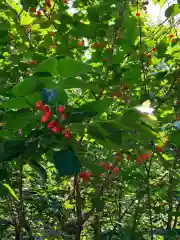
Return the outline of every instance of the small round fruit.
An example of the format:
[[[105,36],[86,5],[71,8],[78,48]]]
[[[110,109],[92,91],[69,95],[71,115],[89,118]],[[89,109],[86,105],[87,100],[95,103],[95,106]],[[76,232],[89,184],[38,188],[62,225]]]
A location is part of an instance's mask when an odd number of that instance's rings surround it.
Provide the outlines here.
[[[174,34],[170,34],[169,37],[172,38],[174,37]]]
[[[107,166],[105,167],[107,171],[108,169],[108,172],[111,168],[111,165],[109,163],[105,165]]]
[[[33,65],[37,64],[37,61],[35,60],[31,60],[31,64]]]
[[[52,132],[56,133],[60,133],[62,131],[62,127],[59,125],[55,125],[57,126],[52,127]]]
[[[64,113],[65,107],[63,105],[58,108],[58,112],[63,113]]]
[[[43,106],[43,102],[42,101],[38,101],[37,103],[36,101],[36,109],[40,110],[40,108],[41,110]]]
[[[46,112],[45,116],[49,117],[48,118],[48,119],[52,117],[53,113],[50,111],[48,112]]]
[[[136,12],[136,16],[139,17],[140,17],[140,13],[138,12]]]
[[[36,12],[36,8],[34,7],[32,7],[31,10],[32,12]]]
[[[46,123],[49,119],[49,117],[45,115],[43,117],[42,115],[41,121],[42,123]]]
[[[113,170],[114,173],[118,173],[119,172],[119,168],[117,167],[116,166]]]
[[[82,47],[83,45],[84,47],[84,40],[78,42],[78,46]]]
[[[58,125],[57,121],[53,120],[54,121],[49,122],[47,126],[47,128],[51,129],[52,128]]]

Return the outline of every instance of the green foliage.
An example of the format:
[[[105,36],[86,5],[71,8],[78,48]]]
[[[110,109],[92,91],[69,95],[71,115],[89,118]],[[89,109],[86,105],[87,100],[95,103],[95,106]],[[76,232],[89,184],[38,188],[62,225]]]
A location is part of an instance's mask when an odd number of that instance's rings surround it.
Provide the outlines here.
[[[92,67],[86,64],[76,60],[68,58],[63,58],[65,59],[60,59],[58,63],[57,69],[61,77],[74,77],[78,75],[84,74],[92,71]]]
[[[67,150],[62,150],[60,151],[56,151],[54,152],[54,156],[53,158],[55,166],[58,171],[58,172],[61,177],[63,176],[70,175],[75,175],[79,173],[80,171],[80,164],[77,158],[77,157],[73,151]]]
[[[173,17],[179,14],[180,12],[180,8],[179,4],[173,4],[167,8],[165,12],[165,16],[168,17]]]
[[[8,0],[0,2],[0,157],[0,239],[73,239],[77,240],[100,239],[108,240],[113,239],[133,240],[152,239],[176,239],[179,234],[179,206],[180,194],[179,175],[180,143],[179,54],[180,48],[178,18],[180,1],[169,6],[164,13],[168,20],[157,24],[150,21],[145,9],[148,1],[123,1],[109,0],[104,1],[80,0],[69,1],[41,0]],[[153,0],[154,4],[164,7],[166,0]]]

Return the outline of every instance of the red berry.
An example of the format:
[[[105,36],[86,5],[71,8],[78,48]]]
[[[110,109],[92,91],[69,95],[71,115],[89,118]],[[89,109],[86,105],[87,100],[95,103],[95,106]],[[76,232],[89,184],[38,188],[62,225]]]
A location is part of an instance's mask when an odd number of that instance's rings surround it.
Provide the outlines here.
[[[51,129],[52,128],[58,125],[57,121],[53,120],[54,121],[49,122],[47,126],[47,128]]]
[[[163,152],[163,148],[159,146],[156,146],[156,150],[159,152]]]
[[[136,16],[139,17],[140,15],[140,13],[138,12],[136,12]]]
[[[43,117],[42,115],[41,121],[42,123],[46,123],[49,119],[49,117],[45,115]]]
[[[35,60],[31,60],[31,64],[33,65],[37,64],[37,61]]]
[[[69,1],[70,0],[64,0],[64,2],[66,5]]]
[[[67,118],[69,116],[67,114],[63,113],[62,112],[61,119],[62,120],[63,120]]]
[[[45,116],[48,116],[46,117],[51,118],[53,114],[51,111],[47,111],[49,112],[46,112]]]
[[[10,39],[13,40],[14,38],[13,34],[12,36],[11,34]]]
[[[84,47],[84,40],[78,42],[78,46],[82,47],[83,45]]]
[[[105,162],[102,161],[98,164],[102,167],[105,166]]]
[[[51,8],[51,1],[50,0],[46,0],[46,4],[48,8]]]
[[[55,34],[55,32],[51,32],[49,33],[52,38]]]
[[[39,17],[41,14],[41,13],[38,9],[37,14]]]
[[[105,165],[107,166],[105,167],[107,171],[108,169],[108,172],[111,168],[111,165],[109,163]]]
[[[69,132],[65,132],[64,135],[66,139],[70,139],[71,135],[71,133]]]
[[[67,127],[64,131],[63,135],[64,135],[66,139],[69,139],[71,136],[71,134],[68,128]]]
[[[87,172],[84,171],[80,173],[80,174],[82,178],[87,177]]]
[[[142,154],[141,157],[144,161],[148,160],[149,156],[146,154]]]
[[[46,8],[42,8],[42,10],[45,14],[46,11]]]
[[[149,54],[146,56],[150,59],[153,57],[151,56],[153,55]]]
[[[36,12],[36,8],[34,7],[31,8],[32,12]]]
[[[117,167],[116,166],[113,170],[114,173],[118,173],[119,172],[119,168]]]
[[[38,101],[37,103],[36,101],[36,108],[38,109],[42,109],[43,105],[43,102],[42,101]]]
[[[80,173],[80,175],[83,180],[83,182],[87,182],[88,180],[88,176],[87,172],[84,171]]]
[[[48,105],[44,105],[42,109],[44,112],[49,112],[50,111],[50,107]]]
[[[63,113],[64,113],[65,107],[63,105],[58,108],[58,112]]]
[[[154,46],[152,49],[153,52],[156,52],[156,48]]]
[[[174,37],[174,34],[170,34],[169,37],[172,38]]]
[[[52,132],[57,133],[62,132],[62,127],[59,125],[55,125],[57,126],[52,127]]]

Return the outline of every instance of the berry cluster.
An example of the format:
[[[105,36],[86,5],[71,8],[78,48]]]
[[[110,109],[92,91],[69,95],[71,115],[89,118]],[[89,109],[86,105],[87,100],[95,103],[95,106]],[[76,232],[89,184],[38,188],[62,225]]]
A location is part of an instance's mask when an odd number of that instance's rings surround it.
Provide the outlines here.
[[[139,165],[142,165],[144,161],[147,161],[152,155],[153,154],[149,154],[145,153],[146,154],[143,154],[137,157],[136,160]]]
[[[50,108],[49,105],[44,105],[42,101],[38,101],[36,104],[36,109],[41,110],[45,113],[44,114],[41,119],[42,124],[43,123],[47,123],[47,128],[51,130],[52,132],[57,133],[62,133],[66,139],[69,139],[71,137],[71,133],[69,129],[61,125],[63,124],[58,124],[60,123],[56,120],[53,120],[53,113]],[[63,106],[59,106],[58,111],[60,114],[60,119],[63,120],[66,118],[67,118],[67,114],[64,113],[65,109],[65,107]]]
[[[119,172],[119,168],[117,167],[112,167],[110,163],[106,163],[102,161],[99,164],[99,166],[103,167],[105,171],[111,172],[109,171],[111,171],[116,174]],[[84,171],[80,173],[80,177],[82,178],[84,184],[85,183],[86,183],[92,175],[92,174],[93,173]],[[120,163],[121,157],[119,153],[116,153],[115,158],[115,163],[117,164],[119,161]],[[104,172],[102,175],[102,177],[106,177],[106,173]],[[112,175],[111,173],[110,176]]]
[[[117,174],[119,172],[119,168],[118,167],[114,167],[113,170],[111,166],[109,163],[101,162],[99,164],[100,166],[105,168],[105,170],[109,172],[110,171],[111,171],[112,169],[113,173]],[[84,183],[85,183],[90,179],[88,178],[92,177],[92,174],[93,173],[84,171],[80,173],[80,177],[82,178],[83,182]],[[106,173],[103,173],[102,176],[105,177],[106,175]]]

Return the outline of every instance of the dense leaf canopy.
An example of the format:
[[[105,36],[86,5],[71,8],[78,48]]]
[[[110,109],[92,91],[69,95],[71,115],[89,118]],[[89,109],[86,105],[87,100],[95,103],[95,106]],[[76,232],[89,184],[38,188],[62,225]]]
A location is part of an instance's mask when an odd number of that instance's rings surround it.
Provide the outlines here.
[[[161,239],[168,240],[180,239],[180,183],[179,179],[180,151],[180,53],[179,26],[180,1],[169,5],[165,12],[166,21],[153,24],[147,12],[148,1],[116,0],[0,0],[0,240],[43,239],[110,240],[114,239],[125,240]],[[154,0],[154,4],[158,4],[162,7],[166,6],[166,0]]]

